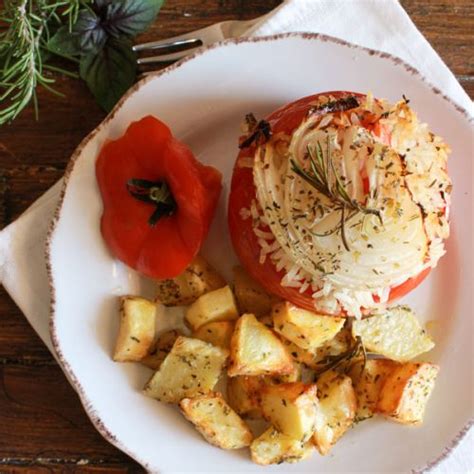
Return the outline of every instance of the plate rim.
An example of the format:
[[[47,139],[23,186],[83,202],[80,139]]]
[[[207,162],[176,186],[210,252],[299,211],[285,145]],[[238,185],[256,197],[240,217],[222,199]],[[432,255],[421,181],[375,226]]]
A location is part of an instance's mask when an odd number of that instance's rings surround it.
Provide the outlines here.
[[[125,93],[111,111],[78,145],[71,156],[66,167],[62,182],[61,190],[48,231],[44,251],[50,296],[50,308],[49,331],[53,347],[62,370],[78,395],[81,403],[87,415],[96,429],[104,439],[136,461],[148,471],[153,471],[150,463],[124,445],[102,420],[97,410],[94,406],[62,351],[56,323],[56,293],[53,274],[53,265],[51,257],[52,246],[58,223],[60,219],[68,184],[76,163],[81,155],[83,150],[105,126],[109,124],[131,96],[147,83],[159,77],[166,75],[185,64],[217,48],[223,48],[230,45],[247,44],[276,41],[291,38],[297,38],[306,40],[326,42],[357,50],[390,61],[395,65],[403,67],[406,71],[417,78],[432,90],[433,94],[438,95],[466,119],[468,123],[474,124],[474,116],[435,86],[417,69],[398,57],[382,51],[369,48],[332,36],[318,33],[306,32],[288,32],[256,37],[245,37],[231,38],[211,44],[180,60],[161,70],[150,73],[135,84]],[[474,417],[471,417],[457,435],[448,443],[437,457],[420,468],[415,468],[410,472],[418,474],[429,472],[442,461],[447,458],[466,435],[474,424]]]

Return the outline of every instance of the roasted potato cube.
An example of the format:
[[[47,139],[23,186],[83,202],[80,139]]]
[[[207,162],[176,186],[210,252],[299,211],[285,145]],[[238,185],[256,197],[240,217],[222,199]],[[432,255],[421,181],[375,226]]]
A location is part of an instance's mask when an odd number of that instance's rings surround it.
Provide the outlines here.
[[[225,286],[226,282],[216,271],[212,266],[207,263],[203,257],[197,256],[185,270],[181,275],[172,279],[167,279],[157,280],[157,300],[161,303],[167,306],[187,305],[193,303],[197,298],[206,293],[220,288]]]
[[[227,396],[229,404],[235,409],[238,414],[253,418],[258,418],[262,417],[262,412],[260,407],[261,397],[260,393],[265,385],[270,384],[279,384],[300,381],[301,377],[301,366],[295,363],[295,369],[294,373],[288,375],[258,376],[243,376],[229,377],[227,383]]]
[[[244,268],[238,266],[234,268],[234,290],[238,306],[240,313],[250,313],[259,318],[271,312],[272,305],[278,302],[278,298],[266,292],[266,290],[248,274]]]
[[[219,392],[206,395],[202,395],[192,399],[186,398],[180,402],[180,407],[184,415],[196,428],[209,443],[223,449],[239,449],[250,445],[253,439],[253,435],[245,423],[224,400]]]
[[[210,343],[216,346],[223,347],[228,349],[230,345],[230,341],[234,330],[235,325],[233,321],[215,321],[201,326],[198,330],[193,333],[193,337]]]
[[[366,361],[365,365],[361,362],[354,364],[351,368],[349,375],[352,380],[357,399],[357,408],[355,418],[357,422],[372,417],[375,412],[381,389],[386,378],[390,373],[398,367],[399,363],[386,359],[372,359]]]
[[[376,314],[359,321],[354,321],[352,328],[353,336],[360,336],[367,350],[384,356],[390,359],[401,362],[405,362],[410,360],[422,353],[429,351],[434,347],[434,343],[422,328],[419,322],[411,309],[405,306],[398,306],[388,309],[383,313]]]
[[[400,365],[387,376],[381,390],[376,410],[382,414],[402,424],[422,424],[425,408],[433,389],[439,371],[439,367],[430,363],[404,363],[406,364]]]
[[[171,350],[177,338],[182,334],[179,330],[173,329],[160,334],[150,348],[148,353],[145,357],[140,360],[141,363],[150,368],[156,370],[161,366],[161,364],[167,355]]]
[[[337,356],[347,351],[354,341],[351,334],[350,330],[345,327],[343,327],[332,339],[326,342],[315,350],[315,356],[314,360],[315,368],[319,368],[321,364],[328,360],[326,359],[329,357]]]
[[[284,462],[295,463],[304,460],[311,456],[314,451],[314,445],[310,442],[302,442],[279,432],[271,427],[260,436],[253,441],[250,447],[251,457],[254,462],[261,465],[280,464]]]
[[[271,375],[263,376],[263,380],[269,383],[275,384],[284,383],[288,383],[301,381],[302,373],[302,365],[297,362],[293,362],[294,368],[292,373],[280,375]]]
[[[301,382],[274,385],[267,385],[262,388],[261,395],[261,406],[264,417],[280,432],[301,442],[305,442],[310,439],[313,434],[316,422],[318,411],[318,406],[317,389],[316,384],[305,384]]]
[[[156,327],[156,307],[155,303],[143,298],[132,296],[126,296],[121,298],[120,307],[120,326],[113,357],[114,360],[119,362],[132,361],[138,361],[146,356],[154,340]]]
[[[262,416],[260,405],[260,392],[265,383],[261,377],[239,376],[228,378],[227,383],[227,396],[230,406],[240,415],[245,415],[252,418],[258,418]]]
[[[238,311],[235,302],[234,296],[229,286],[212,291],[201,296],[187,309],[185,317],[193,329],[195,331],[205,324],[212,322],[221,321],[234,320],[239,317]]]
[[[219,378],[228,355],[228,351],[200,340],[179,336],[176,341],[171,351],[161,365],[159,370],[153,375],[144,388],[144,393],[149,396],[168,403],[177,403],[184,398],[193,397],[208,393],[213,389]]]
[[[301,348],[308,350],[314,350],[333,338],[340,330],[346,319],[320,315],[310,311],[296,307],[287,301],[274,305],[272,312],[274,326],[274,330]]]
[[[334,338],[313,350],[307,350],[300,347],[287,339],[283,339],[283,341],[291,355],[298,363],[302,364],[311,369],[316,370],[320,369],[322,364],[330,357],[340,355],[348,350],[352,341],[352,337],[349,330],[344,328],[338,332]]]
[[[294,369],[294,364],[288,352],[278,337],[268,328],[256,319],[254,315],[250,314],[245,314],[238,319],[231,341],[230,348],[230,363],[227,374],[231,377],[239,375],[247,375],[252,376],[274,374],[284,375],[293,373]]]
[[[310,368],[314,369],[317,367],[316,358],[316,351],[314,351],[303,349],[292,342],[284,338],[281,339],[283,343],[292,357],[296,362],[304,365]]]
[[[269,313],[262,316],[257,319],[262,323],[269,328],[273,329],[273,319],[271,315],[271,313]]]
[[[317,380],[319,404],[319,408],[313,440],[320,454],[324,455],[328,453],[332,447],[350,427],[353,423],[357,406],[357,401],[355,392],[353,388],[351,379],[344,375],[330,371],[325,373]]]

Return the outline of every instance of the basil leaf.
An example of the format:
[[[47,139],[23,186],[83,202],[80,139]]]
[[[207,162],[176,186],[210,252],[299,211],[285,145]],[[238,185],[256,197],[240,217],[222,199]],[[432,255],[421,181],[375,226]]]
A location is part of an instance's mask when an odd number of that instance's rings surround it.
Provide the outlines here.
[[[121,0],[107,3],[105,27],[109,35],[116,37],[122,35],[126,35],[132,37],[146,30],[155,19],[164,1],[165,0]]]
[[[136,77],[136,57],[131,47],[129,40],[110,38],[106,43],[102,49],[96,52],[92,51],[82,56],[80,63],[80,76],[87,84],[99,105],[106,111],[110,111],[121,97],[134,82]]]
[[[69,31],[69,28],[66,26],[61,26],[57,31],[49,40],[47,44],[47,49],[51,52],[63,56],[78,56],[81,52],[81,48],[79,44],[79,39],[77,35]]]
[[[104,28],[100,17],[94,12],[90,10],[81,10],[77,20],[73,27],[73,35],[77,36],[81,53],[96,52],[100,50],[103,47],[107,40],[107,34]]]

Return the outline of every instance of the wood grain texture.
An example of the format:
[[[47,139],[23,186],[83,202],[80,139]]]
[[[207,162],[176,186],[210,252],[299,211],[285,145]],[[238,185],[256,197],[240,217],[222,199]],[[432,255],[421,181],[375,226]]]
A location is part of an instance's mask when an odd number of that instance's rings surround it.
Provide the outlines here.
[[[474,2],[470,0],[401,0],[401,3],[416,25],[454,73],[458,75],[474,75],[474,57],[473,53],[474,35]]]
[[[4,290],[0,288],[0,473],[128,473],[143,472],[142,468],[101,438],[84,413],[79,400],[48,351]],[[85,86],[81,82],[57,76],[57,87],[66,97],[56,97],[43,90],[39,92],[40,120],[35,122],[32,110],[27,110],[10,126],[0,128],[0,228],[11,222],[62,175],[69,157],[78,144],[105,116],[92,99]],[[414,22],[456,75],[469,95],[474,99],[474,2],[470,0],[400,0]],[[163,38],[182,33],[228,19],[249,19],[265,13],[279,4],[281,0],[168,0],[154,26],[138,40]]]
[[[0,473],[17,474],[33,473],[36,474],[132,474],[145,472],[142,468],[134,463],[118,462],[116,464],[109,462],[104,462],[99,464],[95,464],[87,459],[80,459],[77,461],[65,462],[62,460],[58,460],[46,458],[42,458],[38,461],[32,461],[28,459],[17,461],[16,464],[5,464],[0,467]]]
[[[48,350],[23,316],[15,304],[8,295],[4,289],[0,285],[0,366],[8,364],[9,361],[21,364],[31,362],[40,363],[54,360]],[[2,421],[2,416],[0,411],[0,425]]]

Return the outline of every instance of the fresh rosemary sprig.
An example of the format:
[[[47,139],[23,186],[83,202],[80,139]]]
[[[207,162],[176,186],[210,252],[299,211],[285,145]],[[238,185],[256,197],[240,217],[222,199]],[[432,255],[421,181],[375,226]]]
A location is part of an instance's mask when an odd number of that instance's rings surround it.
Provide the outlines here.
[[[50,69],[65,74],[71,73],[59,67],[45,65],[46,43],[49,38],[51,26],[60,24],[60,16],[66,16],[69,22],[73,21],[76,14],[76,8],[67,1],[27,0],[5,0],[0,20],[6,27],[0,34],[0,104],[0,125],[11,121],[32,101],[34,105],[35,115],[38,116],[38,106],[36,94],[38,84],[57,95],[62,95],[51,87],[55,80],[45,74],[45,70]],[[65,11],[59,13],[63,7],[67,7]]]
[[[328,135],[326,146],[326,154],[323,153],[321,143],[318,141],[315,147],[307,147],[310,166],[310,170],[305,170],[293,159],[290,160],[293,172],[299,176],[322,194],[331,200],[335,205],[335,210],[341,211],[341,217],[339,223],[334,229],[318,236],[324,236],[329,235],[340,230],[343,244],[348,252],[350,248],[346,237],[345,226],[348,221],[358,213],[376,215],[382,224],[382,216],[379,209],[371,208],[365,206],[350,197],[343,181],[336,170],[331,154],[329,137]]]
[[[314,375],[316,379],[324,373],[330,370],[335,369],[346,363],[350,363],[354,358],[362,354],[363,362],[361,368],[361,373],[364,369],[366,364],[367,358],[367,353],[364,345],[360,336],[356,336],[354,344],[346,351],[338,355],[334,356],[328,356],[325,360],[321,368],[316,371]]]
[[[269,122],[265,120],[261,120],[257,123],[256,119],[254,115],[250,113],[246,115],[246,122],[250,129],[249,134],[239,145],[239,149],[243,149],[248,147],[254,143],[260,145],[268,141],[272,135],[271,126]]]
[[[62,15],[68,18],[68,25],[69,31],[72,31],[73,27],[77,21],[79,16],[80,11],[89,4],[93,0],[67,0],[69,1],[58,2],[66,5]]]
[[[98,102],[106,111],[110,111],[126,90],[134,83],[137,73],[135,54],[132,49],[132,39],[152,24],[165,0],[5,0],[0,15],[0,125],[10,122],[32,101],[37,117],[38,107],[36,93],[37,87],[41,86],[58,95],[62,95],[51,87],[55,79],[46,72],[55,72],[84,80]],[[67,70],[50,62],[57,58],[66,59],[76,71]]]

